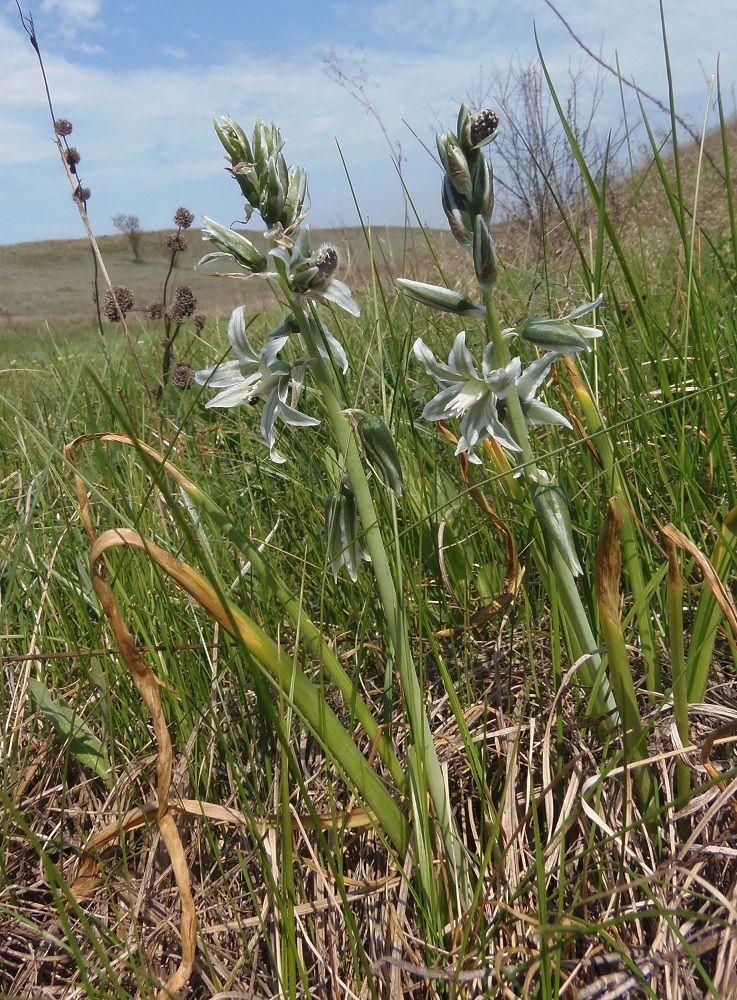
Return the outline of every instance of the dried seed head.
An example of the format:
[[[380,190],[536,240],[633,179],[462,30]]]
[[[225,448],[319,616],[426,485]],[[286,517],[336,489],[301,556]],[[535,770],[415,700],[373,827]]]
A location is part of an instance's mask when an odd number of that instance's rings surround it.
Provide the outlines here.
[[[179,361],[176,364],[171,376],[171,381],[175,387],[183,391],[190,387],[194,382],[194,368],[185,362]]]
[[[196,309],[197,304],[197,300],[191,288],[185,285],[177,288],[175,292],[174,301],[172,310],[177,312],[183,319],[193,315]]]
[[[179,207],[174,215],[174,223],[182,229],[188,229],[192,224],[194,220],[194,214],[184,207]]]
[[[474,147],[478,146],[491,138],[497,130],[499,123],[499,116],[493,111],[489,109],[484,109],[476,115],[472,117],[470,133],[472,143]]]
[[[156,302],[149,304],[145,309],[150,320],[160,320],[164,314],[164,309],[163,304]]]
[[[76,147],[70,147],[65,153],[65,159],[72,173],[76,173],[76,166],[80,163],[81,157]]]
[[[73,130],[73,126],[71,122],[63,117],[54,121],[54,126],[55,132],[58,136],[63,137],[70,135]]]
[[[91,190],[78,184],[73,193],[73,196],[75,200],[82,203],[86,203],[91,197]]]
[[[318,267],[323,276],[327,279],[333,275],[337,268],[339,263],[339,257],[337,249],[330,244],[325,244],[317,250],[310,262],[312,266]]]
[[[121,318],[121,312],[124,317],[133,307],[134,301],[133,292],[128,288],[124,286],[115,286],[112,290],[108,289],[106,293],[103,305],[103,311],[108,320],[112,322],[120,322]]]
[[[177,234],[167,237],[166,244],[167,248],[173,252],[182,252],[186,250],[188,245],[186,238]]]
[[[203,313],[195,313],[193,317],[193,321],[196,332],[200,333],[204,327],[206,323],[206,315]]]

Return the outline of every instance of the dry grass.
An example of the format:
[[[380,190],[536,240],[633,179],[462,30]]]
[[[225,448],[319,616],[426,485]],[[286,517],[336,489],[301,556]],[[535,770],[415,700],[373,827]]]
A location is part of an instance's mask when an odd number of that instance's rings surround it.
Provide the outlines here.
[[[0,332],[38,328],[48,322],[54,329],[95,323],[93,263],[87,239],[46,241],[0,246],[0,270],[4,276],[0,297]],[[132,288],[136,306],[130,315],[134,325],[137,315],[145,322],[145,306],[160,301],[163,282],[171,258],[165,241],[174,231],[144,232],[141,246],[142,264],[134,263],[127,237],[122,235],[102,236],[98,242],[114,284]],[[199,309],[213,319],[227,315],[247,297],[255,312],[273,302],[273,297],[258,282],[248,282],[247,290],[238,282],[219,280],[193,268],[208,249],[196,227],[183,234],[188,242],[188,249],[180,254],[171,283],[190,285],[197,296]],[[409,258],[420,271],[427,269],[429,256],[424,238],[420,232],[388,227],[372,232],[373,255],[381,268],[400,272]],[[341,247],[345,258],[344,277],[355,287],[365,287],[371,280],[370,258],[363,232],[357,228],[340,230],[313,230],[311,243],[332,242]],[[431,231],[428,235],[439,254],[457,259],[456,244],[446,232]],[[264,243],[258,235],[248,233],[257,245]],[[106,288],[101,281],[101,300]]]

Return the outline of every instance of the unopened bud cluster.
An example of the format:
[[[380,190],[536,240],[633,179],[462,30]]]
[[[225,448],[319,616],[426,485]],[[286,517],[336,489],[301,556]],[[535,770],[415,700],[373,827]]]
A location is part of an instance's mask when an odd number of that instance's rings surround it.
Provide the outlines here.
[[[300,166],[288,167],[282,152],[284,141],[276,125],[267,126],[262,120],[257,120],[250,140],[240,126],[228,116],[214,122],[215,129],[231,161],[231,172],[238,183],[250,209],[258,212],[269,230],[287,231],[298,225],[301,219],[307,187],[307,172]]]
[[[450,131],[437,136],[437,147],[445,175],[442,188],[442,204],[453,234],[457,241],[472,252],[476,277],[483,289],[490,290],[497,277],[497,257],[490,231],[491,219],[494,205],[493,172],[490,164],[482,151],[483,147],[496,137],[499,121],[498,116],[488,108],[473,117],[464,103],[460,108],[456,132]]]

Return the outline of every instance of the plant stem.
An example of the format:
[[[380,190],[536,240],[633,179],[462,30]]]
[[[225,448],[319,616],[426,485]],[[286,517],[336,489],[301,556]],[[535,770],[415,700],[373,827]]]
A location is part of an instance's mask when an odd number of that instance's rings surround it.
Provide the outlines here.
[[[336,394],[331,374],[300,302],[291,290],[284,289],[312,360],[312,371],[320,390],[328,421],[342,455],[364,533],[363,544],[370,557],[406,704],[413,744],[417,749],[416,759],[422,762],[427,787],[443,837],[445,848],[454,870],[457,889],[463,905],[470,897],[467,863],[463,847],[455,827],[443,773],[435,749],[418,677],[414,666],[403,610],[399,602],[390,565],[355,435]]]

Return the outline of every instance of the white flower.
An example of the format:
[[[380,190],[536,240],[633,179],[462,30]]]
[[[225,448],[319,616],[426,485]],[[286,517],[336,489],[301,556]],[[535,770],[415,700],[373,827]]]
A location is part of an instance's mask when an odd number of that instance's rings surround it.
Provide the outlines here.
[[[268,342],[259,352],[255,351],[247,337],[243,306],[232,313],[228,326],[228,340],[238,360],[225,361],[196,373],[195,378],[198,384],[222,390],[205,404],[207,408],[228,408],[247,402],[252,403],[264,399],[260,428],[262,436],[269,446],[271,460],[282,464],[285,460],[275,448],[275,425],[278,418],[288,425],[298,427],[317,426],[320,421],[301,412],[296,408],[303,386],[304,364],[291,365],[277,360],[274,341]]]
[[[277,271],[295,293],[302,294],[319,301],[329,301],[356,317],[360,315],[360,309],[346,284],[333,276],[338,261],[337,252],[333,247],[323,247],[314,254],[310,251],[308,227],[303,227],[292,248],[278,247],[269,251]]]
[[[421,338],[414,343],[414,353],[441,388],[439,393],[425,405],[422,416],[429,421],[459,419],[461,433],[455,454],[468,453],[470,462],[480,463],[473,450],[485,439],[492,438],[508,450],[516,452],[520,450],[514,439],[499,417],[497,402],[506,396],[520,375],[521,365],[518,358],[512,359],[506,367],[495,369],[493,345],[489,344],[484,351],[481,375],[477,370],[465,342],[465,330],[456,337],[446,365],[438,361]]]

